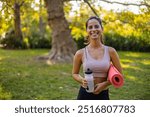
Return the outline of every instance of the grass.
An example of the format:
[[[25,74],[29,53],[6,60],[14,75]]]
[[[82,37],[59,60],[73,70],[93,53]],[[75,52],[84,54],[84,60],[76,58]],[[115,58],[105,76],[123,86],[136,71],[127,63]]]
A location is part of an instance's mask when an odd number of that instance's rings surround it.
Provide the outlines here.
[[[49,50],[4,50],[0,49],[0,99],[22,100],[26,100],[30,99],[31,100],[57,100],[76,99],[79,87],[79,84],[73,80],[72,75],[71,77],[72,64],[61,64],[49,65],[42,61],[37,61],[36,58],[38,56],[48,54]],[[136,99],[146,100],[150,99],[150,72],[149,74],[150,68],[150,53],[128,52],[118,52],[121,59],[121,63],[123,67],[123,71],[125,78],[125,85],[121,88],[117,89],[111,86],[109,90],[110,92],[110,99],[121,100],[125,100]]]

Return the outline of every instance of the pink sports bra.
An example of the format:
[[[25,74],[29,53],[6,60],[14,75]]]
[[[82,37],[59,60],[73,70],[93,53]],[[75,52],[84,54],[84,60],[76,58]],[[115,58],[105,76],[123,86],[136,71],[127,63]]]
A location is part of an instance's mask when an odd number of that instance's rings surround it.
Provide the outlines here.
[[[104,46],[104,54],[102,59],[101,60],[97,60],[91,57],[91,56],[88,51],[86,47],[84,48],[83,63],[83,70],[84,72],[87,71],[88,67],[93,73],[93,76],[96,77],[107,77],[107,75],[110,65],[110,57],[108,49],[108,46]]]

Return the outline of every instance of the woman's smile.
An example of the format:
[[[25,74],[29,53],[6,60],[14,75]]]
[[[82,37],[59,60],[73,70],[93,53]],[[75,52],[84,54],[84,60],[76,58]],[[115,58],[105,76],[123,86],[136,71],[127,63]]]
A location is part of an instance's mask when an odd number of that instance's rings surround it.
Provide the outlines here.
[[[99,37],[100,32],[98,31],[90,31],[89,33],[90,37],[94,39]]]

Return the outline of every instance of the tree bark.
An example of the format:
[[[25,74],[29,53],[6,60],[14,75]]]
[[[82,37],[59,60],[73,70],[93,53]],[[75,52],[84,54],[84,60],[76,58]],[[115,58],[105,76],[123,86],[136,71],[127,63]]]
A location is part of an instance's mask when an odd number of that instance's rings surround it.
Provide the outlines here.
[[[72,38],[70,28],[69,30],[69,25],[64,15],[63,4],[63,0],[45,0],[46,5],[47,9],[48,17],[48,23],[50,27],[52,30],[52,48],[49,55],[49,60],[53,63],[61,63],[65,62],[69,63],[72,62],[73,56],[76,50],[76,46],[75,43]]]
[[[21,25],[20,12],[20,4],[16,3],[14,5],[14,23],[15,27],[14,25],[15,29],[15,33],[16,43],[18,47],[21,47],[22,45],[23,35],[22,34]]]
[[[39,6],[39,29],[40,33],[39,31],[41,37],[45,36],[44,35],[45,29],[46,29],[46,25],[43,20],[42,13],[43,8],[41,7],[43,7],[42,0],[40,0],[39,3],[40,3]]]

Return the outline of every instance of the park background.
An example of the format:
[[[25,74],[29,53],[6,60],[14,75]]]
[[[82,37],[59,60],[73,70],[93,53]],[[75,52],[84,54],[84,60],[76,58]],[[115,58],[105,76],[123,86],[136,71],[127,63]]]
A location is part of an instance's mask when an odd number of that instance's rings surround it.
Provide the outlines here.
[[[113,47],[118,51],[125,78],[125,83],[123,87],[117,89],[112,86],[110,88],[110,99],[119,100],[133,99],[150,100],[150,20],[150,4],[149,0],[134,0],[130,1],[106,0],[36,0],[0,0],[0,99],[23,100],[33,100],[46,99],[50,100],[69,99],[76,99],[79,87],[79,84],[73,80],[71,72],[72,72],[72,61],[75,51],[84,47],[84,39],[86,36],[85,23],[88,18],[93,15],[98,15],[102,19],[104,31],[105,44]],[[82,70],[81,73],[83,76]]]

